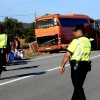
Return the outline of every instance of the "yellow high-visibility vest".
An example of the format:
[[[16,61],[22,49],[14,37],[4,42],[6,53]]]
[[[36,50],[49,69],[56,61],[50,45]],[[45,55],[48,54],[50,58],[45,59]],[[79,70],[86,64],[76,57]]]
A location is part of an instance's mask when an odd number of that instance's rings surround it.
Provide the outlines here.
[[[90,60],[91,48],[91,43],[89,39],[85,37],[82,37],[75,39],[72,41],[67,49],[67,51],[68,51],[72,54],[70,58],[70,60],[83,61],[89,61]]]
[[[0,34],[0,48],[6,48],[7,46],[7,35],[5,34]]]

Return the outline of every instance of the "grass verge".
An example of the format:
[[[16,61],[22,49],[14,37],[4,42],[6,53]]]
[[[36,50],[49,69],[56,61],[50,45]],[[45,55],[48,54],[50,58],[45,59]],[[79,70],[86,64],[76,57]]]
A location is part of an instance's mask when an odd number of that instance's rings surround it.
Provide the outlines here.
[[[29,50],[24,50],[25,58],[27,58],[37,56],[42,56],[50,54],[48,53],[41,52],[33,53],[28,49]]]

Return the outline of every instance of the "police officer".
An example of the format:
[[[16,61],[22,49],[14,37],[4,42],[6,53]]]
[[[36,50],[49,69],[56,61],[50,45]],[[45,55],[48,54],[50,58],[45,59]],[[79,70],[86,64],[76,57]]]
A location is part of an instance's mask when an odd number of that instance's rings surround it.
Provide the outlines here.
[[[0,77],[3,69],[3,66],[6,65],[6,59],[7,45],[7,36],[3,31],[3,27],[4,26],[0,25]]]
[[[68,58],[71,66],[71,75],[72,81],[74,88],[74,92],[71,100],[86,100],[86,99],[83,88],[83,84],[85,80],[86,76],[89,70],[90,72],[91,68],[91,63],[90,58],[91,48],[91,44],[89,39],[84,36],[85,31],[84,26],[85,25],[78,25],[74,28],[73,32],[75,39],[73,39],[73,40],[69,45],[67,49],[67,53],[65,55],[63,59],[62,64],[60,68],[60,74],[63,74],[65,70],[65,65],[68,60]]]

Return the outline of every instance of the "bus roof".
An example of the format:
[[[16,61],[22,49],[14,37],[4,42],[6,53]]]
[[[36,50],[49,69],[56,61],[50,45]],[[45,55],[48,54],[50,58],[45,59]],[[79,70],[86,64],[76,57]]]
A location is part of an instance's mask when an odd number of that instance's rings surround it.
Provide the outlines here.
[[[55,18],[55,17],[58,18],[56,17],[61,18],[85,18],[93,20],[93,19],[86,15],[82,14],[69,14],[65,15],[55,14],[48,14],[50,15],[42,16],[40,17],[35,20],[35,21],[40,20],[46,19]]]

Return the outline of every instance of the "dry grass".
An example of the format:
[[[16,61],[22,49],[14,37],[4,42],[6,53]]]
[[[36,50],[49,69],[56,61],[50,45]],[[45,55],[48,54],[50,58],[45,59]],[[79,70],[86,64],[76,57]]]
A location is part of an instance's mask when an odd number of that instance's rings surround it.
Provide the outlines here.
[[[19,39],[21,47],[22,48],[29,47],[28,43],[25,42],[25,39]]]
[[[48,53],[40,53],[42,52],[32,53],[29,49],[25,49],[24,51],[25,55],[25,59],[26,58],[37,56],[42,56],[50,54]]]
[[[29,50],[31,49],[24,49],[25,58],[27,58],[37,56],[41,56],[49,54],[50,53],[40,53],[42,52],[33,53]],[[26,47],[29,47],[29,44],[27,43],[25,43],[25,39],[19,39],[21,46],[22,49]]]

